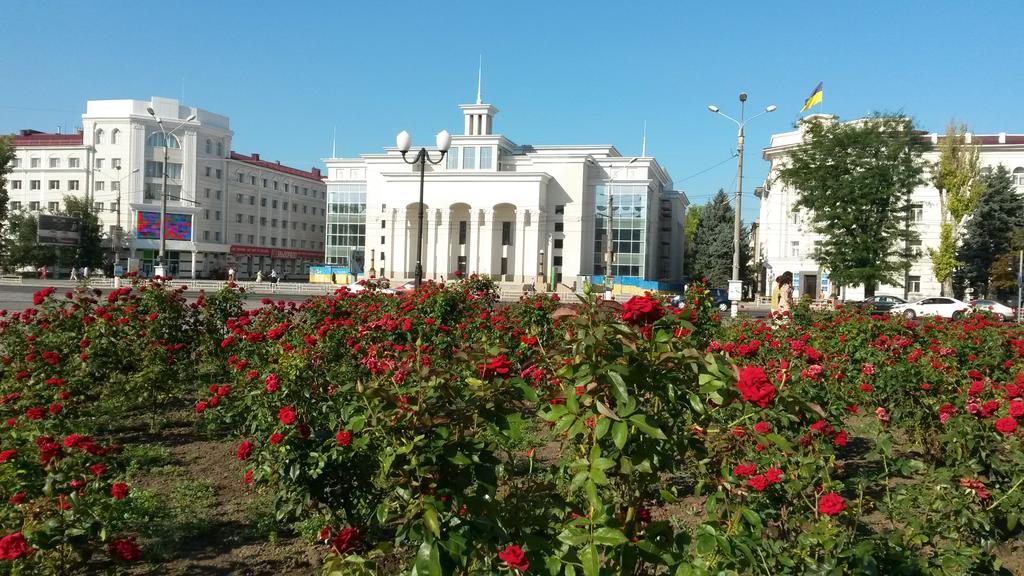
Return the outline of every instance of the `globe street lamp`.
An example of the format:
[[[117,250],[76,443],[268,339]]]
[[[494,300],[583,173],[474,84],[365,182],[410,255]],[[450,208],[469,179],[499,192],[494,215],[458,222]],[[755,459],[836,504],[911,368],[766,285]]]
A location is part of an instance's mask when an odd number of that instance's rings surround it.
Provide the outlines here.
[[[708,106],[709,111],[729,119],[738,126],[738,153],[737,186],[735,194],[734,233],[734,244],[732,274],[732,280],[730,284],[731,314],[733,318],[738,315],[739,301],[742,295],[742,283],[740,279],[741,203],[743,168],[744,138],[744,131],[746,123],[762,115],[773,112],[778,108],[774,105],[770,105],[763,111],[749,119],[745,119],[744,112],[745,103],[747,99],[747,92],[740,92],[739,97],[741,112],[739,121],[721,112],[717,106],[713,105]]]
[[[146,110],[156,121],[163,135],[163,157],[162,174],[163,178],[159,233],[159,250],[154,274],[158,276],[164,276],[164,263],[166,243],[166,220],[168,165],[169,136],[186,124],[196,120],[197,115],[193,113],[169,132],[165,130],[162,119],[155,114],[155,109],[151,106],[147,106]]]
[[[411,161],[407,158],[407,154],[411,147],[411,135],[404,130],[397,135],[396,143],[404,161],[411,165],[419,165],[420,177],[418,213],[418,226],[416,250],[415,287],[416,291],[421,287],[423,273],[421,261],[422,255],[423,231],[424,185],[425,169],[425,163],[429,161],[433,165],[439,164],[445,157],[451,145],[451,135],[444,129],[436,135],[436,145],[441,154],[439,159],[435,161],[429,157],[429,153],[425,147],[419,150],[415,158]]]

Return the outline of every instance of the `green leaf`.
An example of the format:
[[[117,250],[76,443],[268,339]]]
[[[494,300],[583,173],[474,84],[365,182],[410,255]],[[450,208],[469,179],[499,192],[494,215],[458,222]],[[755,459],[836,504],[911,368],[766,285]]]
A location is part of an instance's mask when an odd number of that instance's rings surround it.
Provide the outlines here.
[[[560,418],[553,429],[553,433],[560,434],[570,428],[576,420],[576,416],[572,414],[567,414]]]
[[[448,458],[453,463],[457,465],[463,466],[471,464],[472,462],[469,458],[460,452],[455,455]]]
[[[440,525],[437,513],[433,506],[429,504],[425,504],[423,514],[424,521],[431,533],[433,533],[435,537],[440,538]]]
[[[766,436],[770,441],[786,452],[790,452],[793,450],[792,446],[785,438],[780,435],[776,433],[771,433]]]
[[[600,508],[603,504],[598,495],[595,483],[589,479],[584,482],[584,487],[589,503],[595,508]]]
[[[751,526],[760,531],[762,527],[762,523],[760,517],[757,513],[752,510],[748,508],[743,508],[741,511],[742,515]]]
[[[562,531],[558,536],[558,540],[571,546],[579,546],[588,541],[590,538],[589,532],[581,528],[573,527],[569,527]]]
[[[661,440],[665,440],[668,438],[661,429],[652,423],[652,420],[646,414],[635,414],[629,418],[630,420],[640,431],[649,436]]]
[[[607,418],[600,418],[597,422],[595,429],[595,437],[599,439],[603,438],[607,433],[609,429],[612,421]]]
[[[600,569],[599,560],[600,562],[599,554],[595,546],[593,544],[581,550],[579,554],[585,576],[598,576]]]
[[[615,446],[621,450],[625,445],[628,439],[628,425],[624,422],[615,422],[612,426],[612,438]]]
[[[428,542],[423,542],[420,546],[416,555],[415,568],[417,575],[422,576],[441,576],[440,555],[436,543]]]
[[[613,546],[618,546],[623,544],[629,540],[620,530],[609,527],[602,527],[594,532],[593,541],[598,544]]]
[[[623,378],[619,373],[612,371],[608,371],[607,375],[611,382],[611,391],[614,398],[621,403],[625,403],[628,399],[628,390]]]
[[[717,548],[717,540],[713,534],[704,533],[698,537],[696,545],[696,552],[701,555],[711,555]]]

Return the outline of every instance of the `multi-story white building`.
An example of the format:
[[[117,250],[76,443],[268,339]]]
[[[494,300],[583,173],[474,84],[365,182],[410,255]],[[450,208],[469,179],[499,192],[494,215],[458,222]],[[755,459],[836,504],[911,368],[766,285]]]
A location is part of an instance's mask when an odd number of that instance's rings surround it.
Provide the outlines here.
[[[827,272],[812,258],[821,236],[813,232],[807,214],[794,210],[797,194],[778,179],[778,172],[792,150],[801,145],[803,138],[803,122],[796,130],[771,136],[770,144],[762,155],[771,164],[767,180],[756,192],[760,199],[758,226],[758,246],[754,252],[760,265],[761,277],[758,282],[762,295],[768,295],[776,287],[772,279],[787,271],[793,272],[795,294],[817,298],[829,294],[831,290]],[[906,287],[882,285],[876,288],[876,294],[906,295],[910,298],[939,295],[941,286],[933,274],[928,249],[938,247],[941,217],[938,190],[929,183],[918,187],[912,194],[912,225],[920,238],[911,247],[916,257],[907,276]],[[988,135],[968,134],[968,142],[979,145],[982,170],[989,170],[1001,164],[1011,172],[1018,188],[1024,193],[1024,135],[998,134]],[[938,161],[938,143],[944,137],[936,132],[922,136],[932,144],[932,149],[924,155],[929,166]],[[841,296],[848,300],[863,299],[863,286],[845,288]],[[835,121],[833,116],[813,115],[804,120]]]
[[[422,262],[425,279],[445,277],[454,272],[487,274],[500,281],[533,283],[539,276],[570,284],[605,272],[607,194],[613,195],[614,276],[678,282],[682,277],[683,220],[687,199],[653,157],[624,157],[611,145],[518,145],[493,131],[496,107],[478,102],[460,106],[464,117],[464,134],[454,136],[444,163],[426,166],[424,206]],[[420,176],[418,170],[404,162],[398,148],[386,148],[384,153],[325,159],[328,175],[327,262],[345,266],[357,261],[360,267],[391,278],[411,278],[415,271]],[[432,159],[440,158],[439,150],[429,147]],[[414,145],[410,161],[420,147]]]
[[[232,133],[228,118],[202,109],[183,106],[176,100],[155,97],[150,100],[100,100],[88,101],[81,131],[75,134],[46,134],[26,129],[14,137],[16,159],[9,181],[11,210],[60,211],[64,195],[88,195],[106,231],[112,235],[119,225],[127,233],[123,246],[131,266],[146,274],[152,272],[160,242],[160,207],[166,169],[167,185],[166,252],[170,274],[204,277],[235,267],[243,277],[276,267],[279,273],[304,274],[309,264],[323,262],[326,187],[317,168],[305,171],[230,151]],[[159,118],[169,136],[165,137],[155,118]],[[165,145],[168,161],[164,167]]]

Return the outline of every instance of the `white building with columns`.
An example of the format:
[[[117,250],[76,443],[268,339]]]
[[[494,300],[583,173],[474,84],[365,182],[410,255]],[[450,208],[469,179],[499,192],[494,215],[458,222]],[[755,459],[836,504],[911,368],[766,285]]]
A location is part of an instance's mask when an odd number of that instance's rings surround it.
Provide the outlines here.
[[[453,136],[450,150],[443,163],[426,166],[425,178],[422,262],[425,279],[447,278],[454,272],[485,274],[504,282],[533,283],[540,277],[571,286],[605,271],[608,193],[612,202],[613,274],[620,279],[678,282],[682,279],[683,221],[687,200],[684,193],[674,190],[671,178],[653,157],[624,157],[612,145],[520,145],[493,131],[497,107],[478,102],[459,106],[463,114],[463,134]],[[362,269],[391,278],[412,278],[415,272],[420,175],[416,167],[406,164],[397,148],[386,148],[384,153],[325,159],[328,179],[327,263],[349,267],[356,261]],[[432,146],[427,148],[435,161],[441,153]],[[410,161],[419,148],[414,138]]]
[[[149,100],[88,100],[81,130],[72,134],[48,134],[27,129],[14,136],[16,159],[9,177],[9,209],[56,213],[63,209],[63,196],[88,196],[108,237],[104,242],[113,249],[118,244],[115,230],[123,230],[120,259],[145,274],[151,273],[159,249],[161,200],[166,172],[167,192],[166,257],[170,274],[202,278],[223,273],[231,266],[244,278],[276,268],[279,274],[305,275],[310,264],[323,263],[327,190],[318,168],[302,170],[230,150],[233,136],[228,117],[199,108],[185,106],[174,99],[154,97]],[[170,135],[165,139],[155,118],[146,108],[151,108]],[[165,143],[168,160],[164,167]]]
[[[769,146],[763,150],[763,158],[770,163],[768,179],[754,192],[760,197],[760,210],[757,224],[757,245],[753,252],[760,271],[758,285],[761,295],[769,296],[776,286],[772,279],[787,271],[793,272],[795,294],[819,298],[828,295],[831,289],[827,270],[822,270],[813,257],[820,235],[814,232],[807,214],[794,209],[798,194],[778,179],[778,171],[787,161],[788,153],[803,143],[803,122],[794,131],[771,135]],[[911,224],[920,237],[911,247],[916,256],[906,277],[905,286],[885,285],[877,287],[875,293],[911,298],[939,295],[941,286],[934,276],[928,249],[938,247],[941,217],[938,190],[930,184],[930,175],[926,169],[925,179],[929,182],[913,191]],[[1024,134],[968,134],[968,141],[979,146],[980,163],[984,172],[1002,164],[1010,171],[1019,191],[1024,193]],[[944,135],[933,132],[921,135],[931,143],[932,148],[924,157],[929,166],[938,161],[938,144]],[[863,299],[863,286],[845,288],[841,296],[848,300]],[[804,120],[836,121],[834,116],[812,115]]]

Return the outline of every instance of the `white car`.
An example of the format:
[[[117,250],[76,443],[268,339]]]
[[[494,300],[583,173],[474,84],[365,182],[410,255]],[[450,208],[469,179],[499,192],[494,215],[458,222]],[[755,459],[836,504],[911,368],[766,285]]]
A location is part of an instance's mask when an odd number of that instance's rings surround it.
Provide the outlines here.
[[[930,297],[903,304],[897,304],[890,309],[890,314],[901,314],[908,318],[914,318],[918,316],[938,316],[946,318],[957,319],[961,318],[972,311],[971,306],[963,301],[947,297]]]
[[[993,300],[982,299],[971,301],[972,306],[976,309],[992,313],[1001,317],[1003,321],[1012,321],[1016,316],[1016,312],[1013,308]]]

